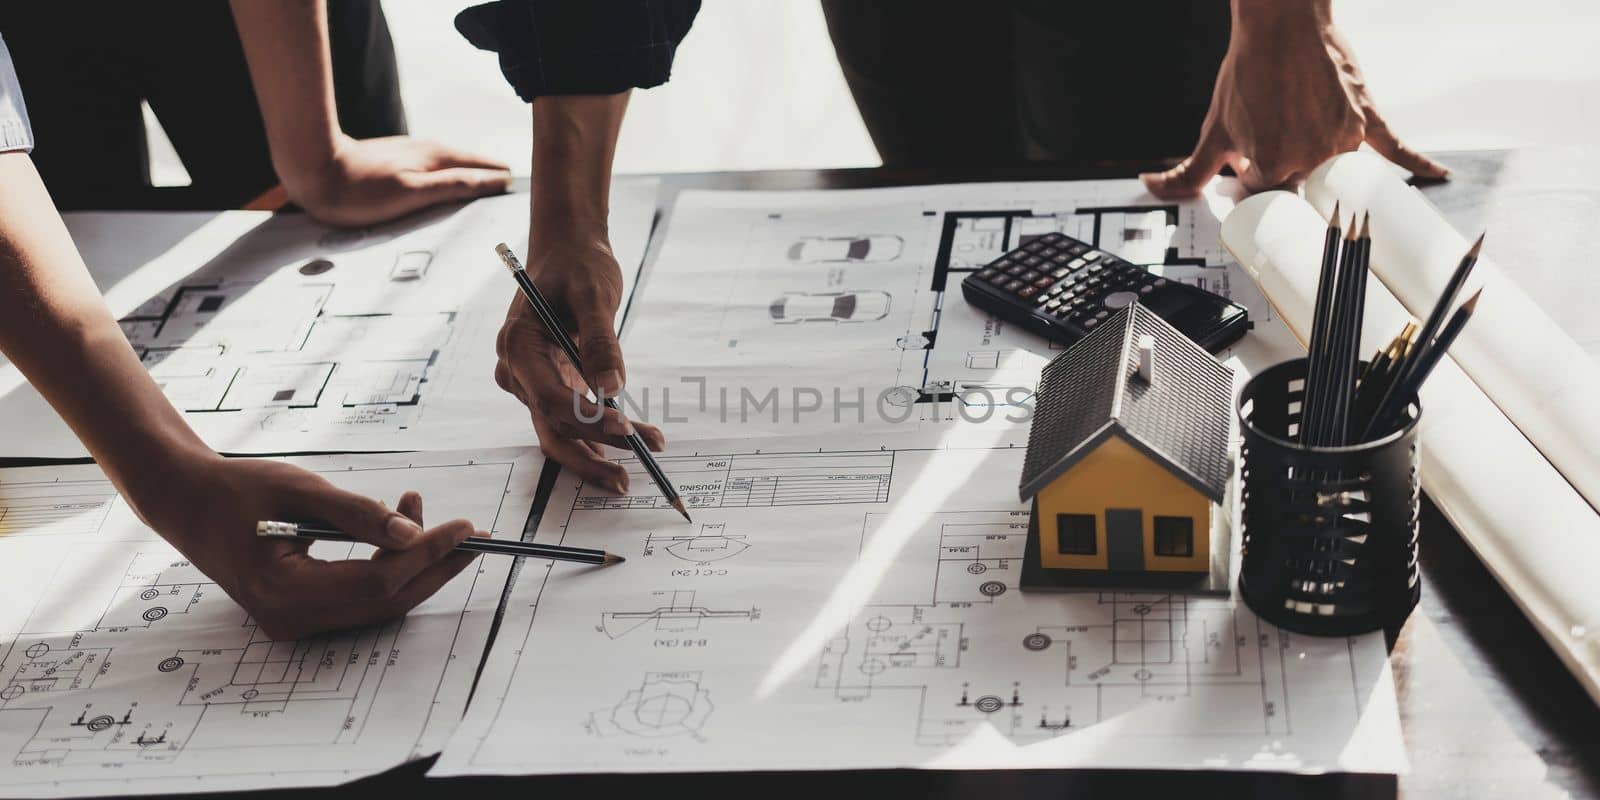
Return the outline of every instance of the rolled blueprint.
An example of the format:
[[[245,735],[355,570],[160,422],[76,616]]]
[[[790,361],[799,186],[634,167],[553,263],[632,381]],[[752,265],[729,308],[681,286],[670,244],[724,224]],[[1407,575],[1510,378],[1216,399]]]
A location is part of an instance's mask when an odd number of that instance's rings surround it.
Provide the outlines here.
[[[1476,285],[1487,286],[1471,322],[1449,350],[1453,359],[1596,510],[1600,510],[1600,424],[1593,412],[1596,397],[1600,397],[1600,366],[1489,258],[1476,265],[1471,283],[1459,296],[1468,297]],[[1334,157],[1314,171],[1306,183],[1306,197],[1322,216],[1329,215],[1336,199],[1346,211],[1371,211],[1373,238],[1371,269],[1383,284],[1418,319],[1425,317],[1469,244],[1422,194],[1404,182],[1389,163],[1370,153],[1356,152]]]
[[[1422,487],[1507,590],[1595,700],[1600,703],[1600,586],[1592,578],[1592,560],[1573,556],[1592,552],[1600,532],[1600,516],[1454,360],[1452,355],[1441,360],[1421,393]],[[1244,200],[1222,224],[1223,242],[1256,281],[1296,337],[1304,344],[1309,334],[1326,222],[1313,207],[1293,193],[1271,192]],[[1399,331],[1410,315],[1385,285],[1370,283],[1364,320],[1364,341],[1374,347]],[[1374,250],[1391,230],[1373,222]]]

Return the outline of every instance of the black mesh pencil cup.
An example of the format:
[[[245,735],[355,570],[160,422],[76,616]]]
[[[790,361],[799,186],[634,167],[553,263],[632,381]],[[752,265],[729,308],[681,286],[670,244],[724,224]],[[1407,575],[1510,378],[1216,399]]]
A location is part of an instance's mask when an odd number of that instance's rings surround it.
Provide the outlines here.
[[[1410,404],[1404,424],[1373,441],[1342,447],[1310,447],[1295,442],[1307,362],[1300,359],[1273,366],[1252,378],[1241,391],[1238,404],[1241,437],[1241,526],[1243,552],[1239,582],[1240,595],[1255,613],[1282,628],[1306,634],[1335,636],[1385,630],[1391,641],[1421,595],[1416,556],[1419,502],[1417,421],[1421,406]]]

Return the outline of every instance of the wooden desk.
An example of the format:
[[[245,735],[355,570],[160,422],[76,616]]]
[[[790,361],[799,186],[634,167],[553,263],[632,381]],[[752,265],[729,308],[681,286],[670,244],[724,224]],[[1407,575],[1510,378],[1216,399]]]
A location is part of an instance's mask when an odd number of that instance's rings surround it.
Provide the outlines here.
[[[1454,530],[1429,503],[1424,506],[1420,546],[1424,585],[1421,603],[1404,630],[1392,655],[1412,773],[1399,779],[1361,775],[1293,776],[1228,773],[1169,773],[1118,771],[949,773],[906,771],[819,773],[618,776],[421,780],[426,763],[409,765],[347,787],[294,793],[300,797],[343,796],[352,791],[400,797],[587,797],[688,795],[815,799],[832,795],[890,797],[1090,796],[1157,797],[1389,797],[1426,798],[1567,796],[1600,799],[1600,712]],[[1551,195],[1535,184],[1547,175],[1579,186],[1600,187],[1600,159],[1593,154],[1476,152],[1438,155],[1456,173],[1453,182],[1428,189],[1462,230],[1474,230],[1485,220],[1516,219],[1518,230],[1534,230],[1559,241],[1600,239],[1594,216],[1541,214]],[[677,192],[686,188],[794,189],[863,187],[948,182],[1125,177],[1141,166],[1123,165],[1046,165],[977,171],[925,170],[828,170],[677,175],[664,177],[662,203],[665,214]],[[1557,164],[1580,162],[1582,179],[1563,169],[1508,170],[1518,160]],[[1559,276],[1562,270],[1594,270],[1589,264],[1524,264],[1530,275]],[[1489,246],[1505,267],[1518,264],[1514,243],[1490,237]],[[1533,294],[1561,292],[1547,284]],[[661,241],[656,239],[646,260],[653,259]]]

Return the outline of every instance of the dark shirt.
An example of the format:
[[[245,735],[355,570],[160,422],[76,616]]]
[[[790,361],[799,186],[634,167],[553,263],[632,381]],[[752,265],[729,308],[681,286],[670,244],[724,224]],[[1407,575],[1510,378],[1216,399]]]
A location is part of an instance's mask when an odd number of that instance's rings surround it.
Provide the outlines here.
[[[701,3],[697,0],[498,0],[464,9],[455,19],[456,28],[476,47],[498,53],[501,70],[521,98],[529,102],[542,95],[607,94],[660,85],[668,79],[676,50],[689,29]]]

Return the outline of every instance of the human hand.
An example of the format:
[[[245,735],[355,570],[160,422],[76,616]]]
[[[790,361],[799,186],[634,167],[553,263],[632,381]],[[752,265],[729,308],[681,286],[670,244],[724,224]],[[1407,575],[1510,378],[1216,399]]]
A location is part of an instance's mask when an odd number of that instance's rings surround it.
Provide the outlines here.
[[[1326,0],[1287,2],[1280,0],[1235,0],[1235,23],[1227,53],[1220,67],[1211,104],[1193,153],[1170,171],[1140,175],[1147,188],[1160,198],[1181,198],[1197,195],[1226,162],[1250,192],[1298,184],[1319,164],[1337,154],[1356,149],[1363,141],[1391,161],[1421,177],[1444,178],[1449,170],[1401,142],[1378,112],[1346,40],[1333,26]]]
[[[407,491],[393,511],[377,501],[338,488],[317,474],[277,461],[223,459],[214,455],[190,461],[168,486],[177,488],[165,499],[131,500],[140,516],[249,613],[262,632],[275,639],[295,639],[326,631],[378,623],[404,615],[472,563],[476,553],[454,551],[453,547],[475,533],[472,523],[457,519],[424,531],[421,496]],[[309,543],[257,537],[256,526],[260,520],[313,521],[332,525],[379,549],[368,559],[325,561],[308,556]]]
[[[315,163],[279,165],[279,172],[288,198],[320,222],[343,226],[370,224],[396,218],[432,205],[505,192],[511,184],[507,166],[433,142],[404,136],[359,140],[339,134],[328,157]]]
[[[606,458],[601,443],[626,449],[626,434],[636,429],[653,451],[663,450],[665,441],[660,429],[644,423],[631,423],[615,409],[603,409],[587,397],[589,385],[607,397],[617,397],[624,387],[626,372],[614,325],[623,289],[621,270],[605,242],[554,244],[530,252],[527,267],[529,275],[555,309],[578,348],[586,374],[579,374],[520,293],[514,295],[497,340],[496,383],[528,407],[543,452],[584,478],[621,494],[627,491],[629,480],[625,469]]]

